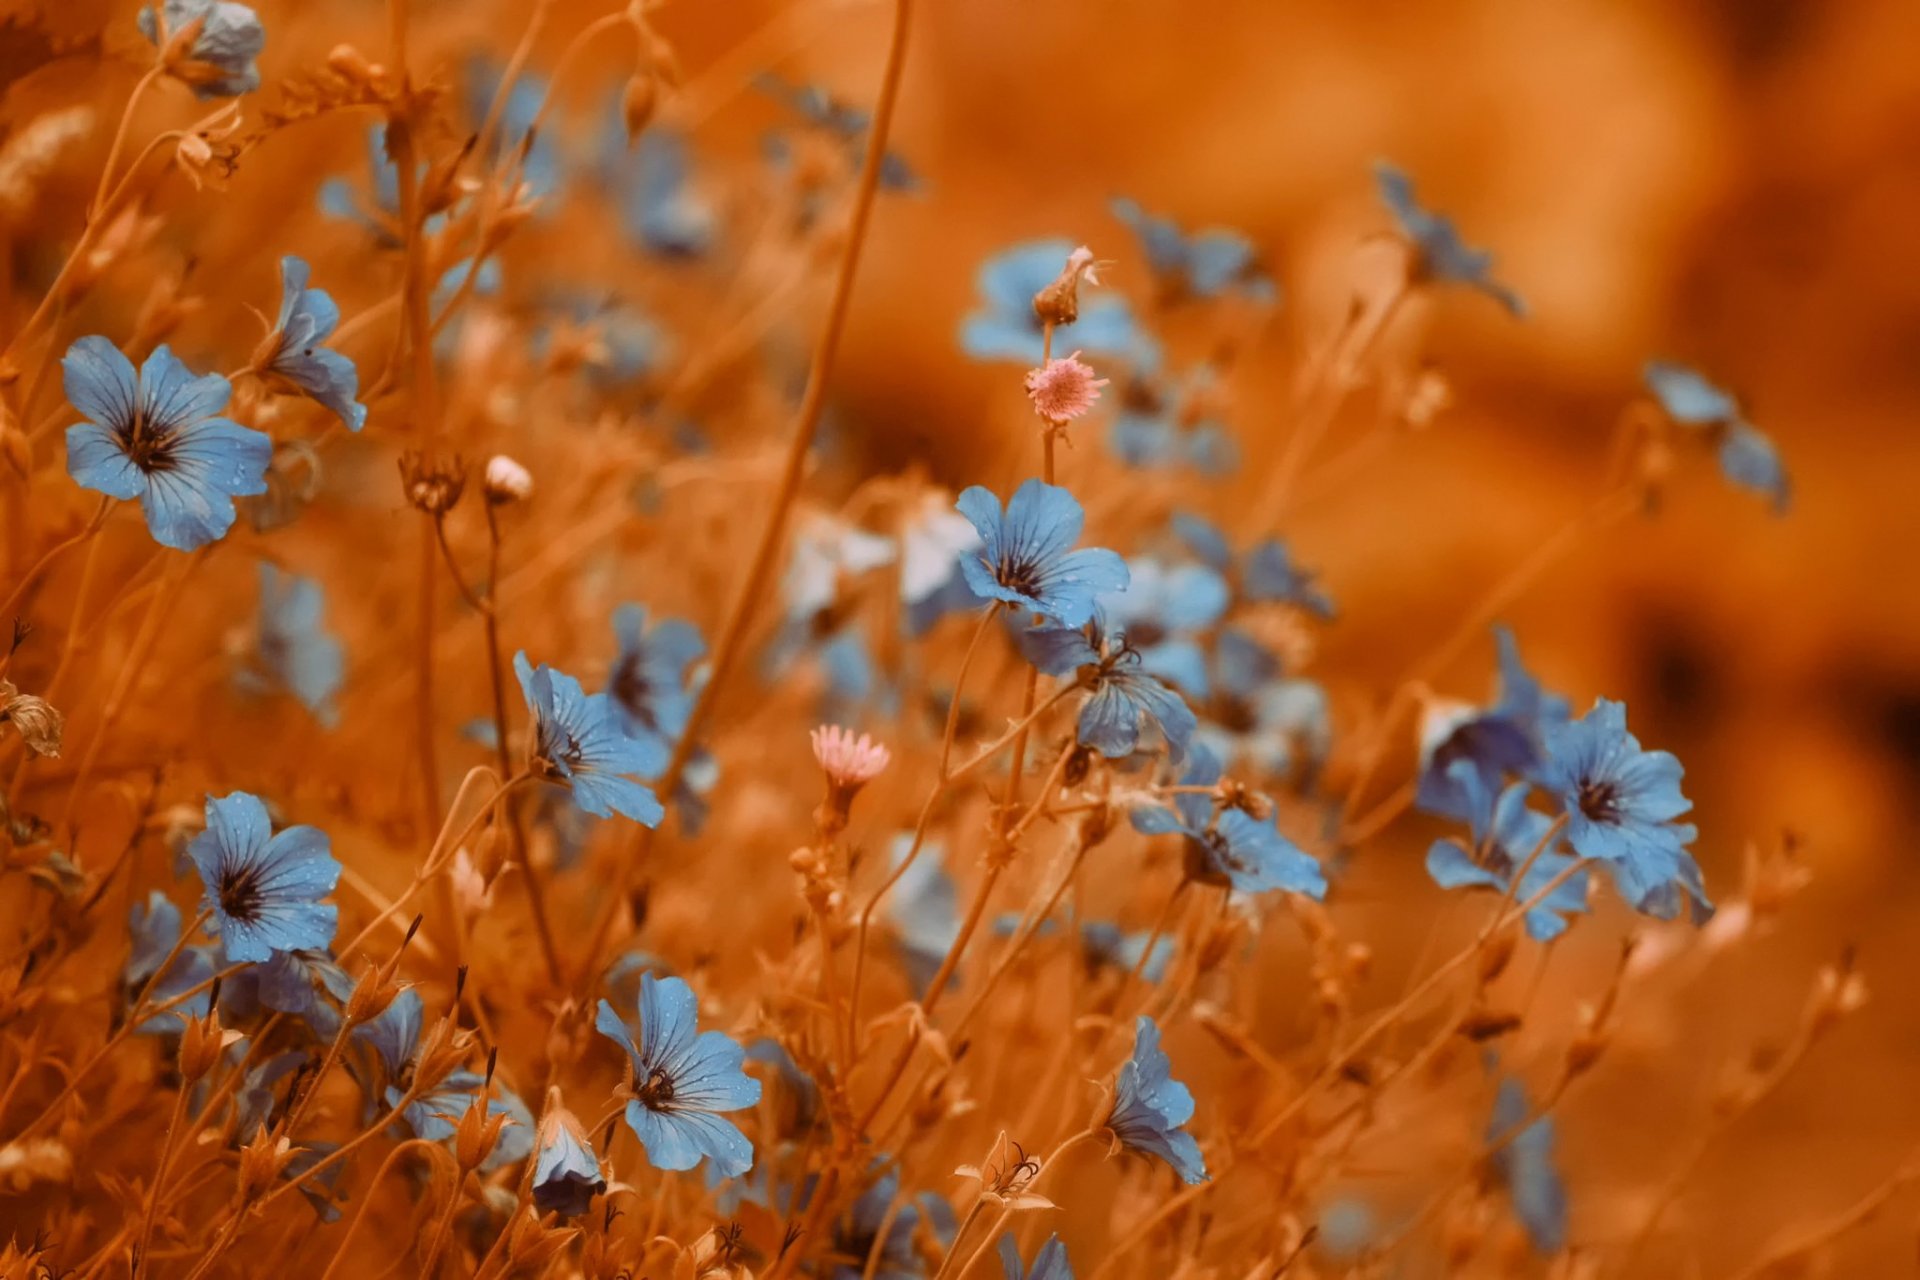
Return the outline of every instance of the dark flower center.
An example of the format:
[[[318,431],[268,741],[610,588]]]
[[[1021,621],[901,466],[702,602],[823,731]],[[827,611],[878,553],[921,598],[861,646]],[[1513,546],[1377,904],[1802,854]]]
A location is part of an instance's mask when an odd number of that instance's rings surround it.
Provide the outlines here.
[[[1028,598],[1037,598],[1040,584],[1038,567],[1029,561],[1003,557],[996,571],[996,580],[1004,587]]]
[[[1607,824],[1617,824],[1621,816],[1621,792],[1617,782],[1605,779],[1584,779],[1580,784],[1576,799],[1577,804],[1583,815],[1593,822]]]
[[[176,439],[171,425],[147,421],[143,407],[136,406],[132,419],[115,433],[127,456],[141,471],[148,474],[171,471],[178,465],[174,454]]]
[[[218,901],[221,912],[228,918],[244,922],[251,922],[257,918],[265,899],[259,866],[252,864],[224,869],[218,885]]]
[[[538,757],[552,764],[563,765],[569,771],[577,769],[585,755],[577,740],[563,728],[551,725],[543,721],[538,726]]]
[[[615,700],[635,719],[649,728],[658,727],[652,707],[653,689],[643,670],[638,655],[630,655],[619,664],[611,683],[611,690]]]
[[[1216,830],[1209,830],[1187,839],[1187,875],[1196,882],[1215,885],[1225,885],[1231,882],[1231,872],[1244,870],[1243,861],[1235,856],[1226,838]]]
[[[672,1078],[663,1068],[656,1066],[651,1069],[643,1081],[636,1077],[635,1090],[637,1099],[651,1110],[658,1111],[666,1110],[675,1097],[675,1088]]]

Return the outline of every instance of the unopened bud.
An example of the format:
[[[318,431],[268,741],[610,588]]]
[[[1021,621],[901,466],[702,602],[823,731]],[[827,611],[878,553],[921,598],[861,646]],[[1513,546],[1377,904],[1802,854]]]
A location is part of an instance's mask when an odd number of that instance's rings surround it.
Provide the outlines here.
[[[1098,264],[1087,246],[1083,245],[1073,249],[1057,278],[1035,295],[1032,305],[1036,316],[1044,322],[1059,325],[1071,324],[1078,318],[1078,287],[1083,280],[1090,285],[1098,285],[1096,273]]]
[[[408,451],[401,455],[398,464],[407,500],[417,509],[432,515],[444,515],[456,505],[464,489],[466,471],[464,463],[456,456],[449,460],[427,460],[418,452]]]
[[[278,1179],[295,1154],[288,1139],[284,1136],[273,1138],[268,1127],[263,1125],[239,1154],[239,1199],[244,1204],[257,1198]]]
[[[487,501],[497,505],[526,500],[533,491],[533,478],[524,466],[509,456],[501,454],[490,459],[485,469],[484,490]]]
[[[218,1063],[226,1049],[241,1038],[240,1032],[225,1029],[219,1022],[217,983],[210,999],[209,1012],[203,1018],[188,1018],[181,1038],[178,1061],[183,1080],[190,1085],[205,1077]]]
[[[508,1118],[505,1110],[492,1114],[487,1089],[483,1090],[474,1096],[456,1128],[455,1139],[455,1156],[463,1172],[478,1168],[494,1150]]]

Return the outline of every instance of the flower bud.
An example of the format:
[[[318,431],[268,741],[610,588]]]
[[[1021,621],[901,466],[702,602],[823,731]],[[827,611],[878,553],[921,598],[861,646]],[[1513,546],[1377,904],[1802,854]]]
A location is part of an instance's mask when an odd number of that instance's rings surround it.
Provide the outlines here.
[[[533,492],[533,478],[526,468],[509,456],[501,454],[491,458],[487,464],[484,475],[484,492],[488,502],[497,505],[526,500]]]
[[[1090,285],[1098,285],[1096,272],[1099,265],[1088,247],[1083,244],[1072,251],[1058,277],[1035,296],[1032,303],[1035,315],[1043,321],[1057,325],[1071,324],[1078,318],[1078,287],[1082,281]]]
[[[243,1205],[257,1198],[278,1179],[295,1154],[287,1137],[273,1138],[268,1127],[263,1125],[248,1144],[241,1149],[239,1160],[239,1199]]]
[[[637,141],[651,120],[657,108],[660,94],[658,81],[650,72],[642,71],[636,73],[627,80],[622,93],[622,117],[628,142],[630,146]]]

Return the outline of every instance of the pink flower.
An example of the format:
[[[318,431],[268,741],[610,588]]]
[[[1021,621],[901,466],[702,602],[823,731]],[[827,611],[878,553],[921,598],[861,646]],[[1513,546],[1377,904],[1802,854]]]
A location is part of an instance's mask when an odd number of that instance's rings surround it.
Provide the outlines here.
[[[811,731],[812,747],[817,760],[833,785],[850,793],[876,778],[890,763],[890,752],[886,746],[863,732],[856,739],[852,731],[837,725],[824,725]]]
[[[1099,389],[1108,383],[1107,379],[1096,377],[1094,368],[1078,359],[1080,352],[1076,351],[1067,358],[1049,360],[1044,367],[1029,372],[1025,381],[1030,400],[1041,417],[1051,422],[1067,422],[1079,417],[1089,410],[1099,397]]]

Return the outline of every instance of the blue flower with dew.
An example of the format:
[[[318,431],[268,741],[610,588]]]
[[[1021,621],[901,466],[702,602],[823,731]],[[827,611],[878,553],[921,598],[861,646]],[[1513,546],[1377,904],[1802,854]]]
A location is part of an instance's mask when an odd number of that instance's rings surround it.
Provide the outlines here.
[[[692,1169],[704,1158],[710,1158],[722,1176],[737,1177],[753,1167],[753,1148],[746,1136],[720,1114],[753,1106],[761,1098],[762,1084],[742,1070],[745,1049],[720,1031],[696,1032],[697,1004],[691,988],[680,978],[656,979],[651,972],[642,975],[638,1008],[640,1031],[633,1037],[607,1000],[600,1000],[594,1027],[625,1050],[630,1064],[629,1092],[625,1117],[654,1168],[671,1171]]]
[[[1263,821],[1237,808],[1220,808],[1211,790],[1223,777],[1220,762],[1204,745],[1195,745],[1170,807],[1151,805],[1134,808],[1129,817],[1135,829],[1146,835],[1178,834],[1185,839],[1187,876],[1200,883],[1227,886],[1238,892],[1256,893],[1279,889],[1319,899],[1325,895],[1326,882],[1319,863],[1280,832],[1272,819]]]
[[[655,776],[667,765],[666,750],[658,743],[628,737],[607,693],[586,695],[577,680],[546,665],[532,666],[523,652],[515,654],[514,667],[528,708],[534,719],[533,761],[539,776],[569,786],[576,808],[603,819],[616,812],[649,826],[657,824],[665,812],[651,790],[628,775]]]
[[[1529,936],[1544,942],[1559,936],[1568,926],[1566,915],[1588,910],[1588,873],[1583,869],[1568,874],[1578,860],[1552,847],[1553,820],[1529,806],[1530,784],[1517,781],[1495,794],[1472,762],[1461,759],[1451,766],[1454,784],[1467,799],[1470,838],[1444,837],[1430,845],[1425,864],[1430,877],[1442,888],[1483,887],[1504,891],[1515,903],[1530,903],[1553,884],[1550,894],[1525,914]],[[1516,889],[1512,880],[1523,865],[1527,868]]]
[[[1374,168],[1381,198],[1416,251],[1415,277],[1468,285],[1494,299],[1516,317],[1525,317],[1526,305],[1513,290],[1493,278],[1493,258],[1489,251],[1467,246],[1449,218],[1426,209],[1417,199],[1411,179],[1395,166],[1383,160],[1375,162]]]
[[[204,907],[210,914],[209,930],[218,934],[229,963],[266,961],[274,951],[324,949],[332,940],[337,924],[337,907],[319,900],[334,889],[343,868],[331,855],[329,838],[313,826],[292,826],[274,835],[265,805],[249,792],[235,792],[225,797],[207,796],[205,829],[186,847],[205,888]]]
[[[957,509],[970,520],[982,539],[982,551],[961,561],[968,584],[981,598],[1000,600],[1052,618],[1067,627],[1079,627],[1092,619],[1097,598],[1104,593],[1125,590],[1129,582],[1126,564],[1117,553],[1101,548],[1073,549],[1084,524],[1084,510],[1068,490],[1031,478],[1023,483],[1003,509],[997,496],[982,486],[971,486],[958,497]]]
[[[1137,1020],[1135,1042],[1129,1059],[1121,1065],[1115,1080],[1113,1105],[1105,1125],[1118,1146],[1165,1161],[1189,1186],[1206,1181],[1208,1177],[1197,1141],[1182,1128],[1192,1117],[1195,1107],[1188,1087],[1172,1078],[1170,1060],[1160,1045],[1160,1030],[1152,1018],[1142,1015]]]
[[[1044,355],[1043,326],[1033,307],[1034,296],[1056,280],[1077,245],[1065,239],[1043,239],[1020,243],[987,260],[980,269],[976,285],[985,307],[964,319],[960,337],[963,350],[976,360],[1017,362],[1029,366],[1040,366]],[[1160,352],[1153,340],[1138,326],[1125,300],[1108,292],[1081,296],[1076,320],[1055,335],[1056,343],[1065,342],[1087,355],[1128,362],[1137,369],[1149,372],[1157,366]]]
[[[1056,1234],[1050,1235],[1034,1255],[1030,1269],[1023,1264],[1015,1234],[1008,1232],[999,1240],[998,1251],[1006,1280],[1073,1280],[1073,1272],[1069,1263],[1065,1245]]]
[[[531,1194],[537,1214],[557,1213],[565,1220],[588,1212],[593,1198],[606,1190],[607,1183],[589,1140],[576,1117],[558,1103],[558,1089],[550,1090],[548,1107],[536,1133],[536,1152]]]
[[[142,35],[166,51],[168,45],[196,26],[184,62],[171,70],[192,86],[198,98],[233,97],[259,89],[260,80],[256,61],[265,44],[265,31],[256,12],[250,6],[229,0],[164,0],[157,14],[152,7],[141,8],[136,20]]]
[[[1110,211],[1135,234],[1165,298],[1213,298],[1234,290],[1263,303],[1277,300],[1275,283],[1262,271],[1253,242],[1241,232],[1223,228],[1205,228],[1188,234],[1171,218],[1148,213],[1133,199],[1122,197],[1110,201]]]
[[[407,1104],[402,1116],[416,1137],[429,1142],[445,1142],[455,1137],[461,1120],[478,1099],[484,1089],[487,1093],[486,1116],[507,1118],[492,1148],[478,1168],[484,1174],[528,1158],[535,1148],[535,1126],[530,1110],[517,1095],[471,1070],[456,1070],[428,1091]],[[401,1089],[390,1086],[385,1096],[389,1107],[397,1106],[405,1095]]]
[[[1566,841],[1579,856],[1606,864],[1624,898],[1638,910],[1666,920],[1678,915],[1684,894],[1695,923],[1703,923],[1712,913],[1698,865],[1686,847],[1697,835],[1695,826],[1674,821],[1693,807],[1679,790],[1684,768],[1671,753],[1645,750],[1627,729],[1624,704],[1600,698],[1586,716],[1549,731],[1539,785],[1560,800],[1566,816]]]
[[[1112,760],[1128,756],[1138,748],[1145,728],[1153,728],[1166,743],[1169,757],[1177,762],[1184,758],[1198,723],[1196,716],[1177,692],[1147,670],[1143,658],[1115,634],[1102,634],[1098,620],[1084,628],[1033,628],[1020,634],[1021,651],[1043,673],[1056,676],[1075,676],[1092,691],[1081,706],[1077,724],[1077,740]]]
[[[1554,1159],[1555,1129],[1552,1119],[1544,1116],[1509,1138],[1512,1131],[1526,1121],[1530,1108],[1524,1084],[1515,1077],[1501,1082],[1487,1135],[1489,1144],[1508,1138],[1505,1146],[1495,1154],[1493,1164],[1510,1197],[1515,1217],[1520,1221],[1536,1251],[1545,1257],[1559,1254],[1566,1244],[1568,1207],[1566,1189]]]
[[[324,628],[324,590],[319,580],[286,574],[264,561],[260,567],[260,599],[255,649],[269,684],[293,694],[323,726],[331,727],[339,720],[335,699],[344,682],[344,651],[341,642]]]
[[[283,295],[276,323],[255,358],[255,366],[271,378],[281,380],[333,412],[350,431],[361,430],[368,414],[365,406],[357,402],[358,380],[356,365],[347,357],[322,345],[337,329],[341,317],[338,306],[327,292],[309,287],[310,267],[301,257],[285,256],[281,260]]]
[[[1783,464],[1771,439],[1747,422],[1736,398],[1693,370],[1671,362],[1651,361],[1643,369],[1646,386],[1668,417],[1682,426],[1697,429],[1716,445],[1721,472],[1730,483],[1771,499],[1776,511],[1784,512],[1790,503],[1791,485]]]
[[[216,374],[195,376],[161,344],[138,370],[107,338],[93,334],[72,344],[62,362],[67,399],[88,421],[68,427],[66,434],[68,472],[77,484],[116,499],[140,498],[145,519],[156,541],[178,550],[194,550],[224,536],[236,518],[232,497],[264,494],[273,445],[267,436],[218,416],[232,395],[228,379]]]

